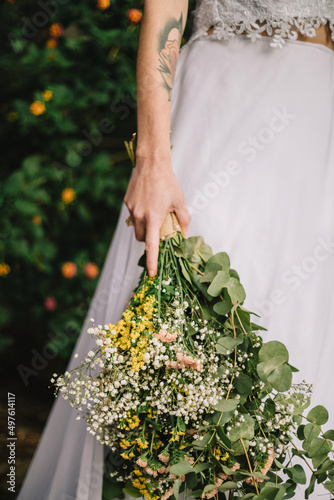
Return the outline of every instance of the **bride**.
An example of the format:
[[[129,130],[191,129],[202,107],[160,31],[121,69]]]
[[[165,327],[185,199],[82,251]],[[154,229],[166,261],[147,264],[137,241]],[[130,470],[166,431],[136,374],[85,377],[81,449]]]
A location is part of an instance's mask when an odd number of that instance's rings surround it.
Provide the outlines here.
[[[136,167],[130,180],[119,222],[102,274],[75,351],[83,356],[92,346],[92,340],[86,332],[92,316],[97,324],[118,320],[141,271],[136,264],[146,245],[147,267],[151,276],[156,274],[160,226],[168,212],[175,212],[183,232],[203,236],[214,252],[226,250],[248,293],[245,306],[261,316],[262,324],[268,329],[263,338],[280,340],[286,344],[291,354],[290,362],[301,369],[296,378],[314,384],[314,404],[324,403],[334,416],[334,385],[331,367],[334,351],[334,195],[334,9],[332,0],[199,0],[193,13],[194,29],[190,40],[179,50],[188,11],[188,0],[146,0],[138,50],[137,81],[138,114]],[[18,500],[102,500],[103,449],[85,429],[84,421],[75,421],[75,412],[62,399],[58,399],[53,408]],[[127,216],[134,229],[125,227]],[[76,359],[71,358],[69,369],[76,365]],[[305,498],[301,489],[295,498]]]

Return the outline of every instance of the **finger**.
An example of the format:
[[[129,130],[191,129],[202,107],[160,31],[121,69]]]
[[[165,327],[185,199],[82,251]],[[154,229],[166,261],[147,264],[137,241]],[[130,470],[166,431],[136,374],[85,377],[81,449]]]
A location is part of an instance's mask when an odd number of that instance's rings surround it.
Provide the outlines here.
[[[145,241],[145,224],[143,219],[134,219],[134,226],[136,239],[139,241]]]
[[[158,266],[159,244],[159,238],[160,226],[155,223],[156,222],[152,222],[147,224],[146,231],[145,243],[146,257],[146,264],[148,271],[149,276],[152,277],[156,275]]]
[[[186,235],[188,231],[189,224],[191,220],[190,214],[186,208],[181,208],[183,209],[176,209],[174,210],[179,223],[183,234]]]

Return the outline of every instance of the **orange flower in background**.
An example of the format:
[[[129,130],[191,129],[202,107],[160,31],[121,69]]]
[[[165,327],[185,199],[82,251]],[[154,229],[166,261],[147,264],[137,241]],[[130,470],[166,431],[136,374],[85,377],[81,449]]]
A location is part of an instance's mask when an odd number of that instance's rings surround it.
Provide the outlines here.
[[[86,263],[84,267],[84,273],[87,277],[91,279],[95,279],[98,275],[99,274],[99,270],[98,266],[94,263],[92,262],[88,262],[90,263]]]
[[[59,23],[53,23],[49,28],[49,32],[51,36],[56,38],[62,36],[64,32],[64,30],[63,26]]]
[[[35,225],[40,225],[41,223],[41,216],[39,215],[35,215],[32,219],[32,223]]]
[[[48,90],[45,90],[42,94],[42,96],[45,102],[46,101],[50,101],[52,99],[53,95],[52,91]]]
[[[136,24],[140,22],[142,18],[142,14],[143,15],[141,10],[134,8],[133,9],[129,9],[127,12],[127,17],[130,22],[134,24]]]
[[[77,267],[75,263],[70,261],[66,261],[62,266],[61,271],[63,276],[68,279],[71,279],[76,276],[77,272]]]
[[[46,43],[46,47],[50,49],[56,48],[58,44],[58,40],[55,38],[51,38],[49,39],[48,39]]]
[[[47,297],[46,297],[44,302],[44,306],[46,310],[51,312],[57,309],[57,301],[54,296],[49,296]]]
[[[76,198],[76,194],[74,190],[71,188],[66,188],[62,191],[61,196],[61,197],[64,203],[69,204]]]
[[[97,0],[97,5],[98,9],[102,10],[107,9],[110,5],[110,0]]]
[[[18,117],[18,113],[16,111],[12,111],[7,114],[7,120],[8,122],[12,122],[16,121]]]
[[[44,103],[40,101],[36,100],[38,101],[34,101],[30,106],[30,112],[36,116],[38,116],[45,113],[46,109]]]
[[[3,262],[4,263],[0,263],[0,276],[3,277],[7,276],[9,274],[10,270],[10,266],[7,264]]]

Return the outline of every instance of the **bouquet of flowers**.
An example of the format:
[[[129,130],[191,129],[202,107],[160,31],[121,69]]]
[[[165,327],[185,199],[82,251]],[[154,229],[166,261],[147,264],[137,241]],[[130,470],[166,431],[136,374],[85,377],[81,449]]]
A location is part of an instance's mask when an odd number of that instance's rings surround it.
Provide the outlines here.
[[[234,498],[272,500],[293,498],[298,484],[305,485],[307,480],[304,468],[292,460],[296,455],[311,471],[305,499],[312,494],[316,483],[323,483],[325,489],[334,494],[334,462],[331,458],[334,430],[323,432],[321,426],[328,421],[328,411],[321,405],[309,410],[311,388],[306,383],[292,384],[293,367],[289,363],[288,351],[282,343],[275,341],[263,342],[260,331],[264,329],[252,323],[250,312],[243,307],[245,291],[225,252],[214,254],[201,236],[186,238],[179,232],[174,231],[160,243],[158,275],[150,279],[145,268],[122,317],[116,324],[93,325],[87,332],[95,338],[96,347],[86,355],[77,368],[53,380],[56,388],[79,412],[78,419],[84,418],[89,432],[109,448],[111,457],[107,483],[104,488],[103,499],[122,498],[123,493],[152,500],[178,498],[181,493],[194,498]],[[175,225],[175,216],[171,215],[171,223]]]

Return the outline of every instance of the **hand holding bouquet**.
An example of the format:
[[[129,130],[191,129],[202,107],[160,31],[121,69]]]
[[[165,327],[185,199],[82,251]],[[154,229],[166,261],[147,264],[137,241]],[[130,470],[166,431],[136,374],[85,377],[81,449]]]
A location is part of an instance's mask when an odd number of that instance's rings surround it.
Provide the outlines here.
[[[186,238],[181,234],[175,216],[170,213],[162,229],[157,277],[151,279],[145,269],[122,317],[116,324],[92,325],[88,332],[96,340],[96,347],[88,353],[77,368],[53,380],[57,389],[79,412],[78,419],[84,418],[89,432],[110,449],[106,462],[107,471],[102,500],[124,497],[123,493],[152,500],[178,499],[181,492],[192,498],[242,499],[277,500],[292,498],[298,485],[305,485],[307,480],[304,468],[293,460],[297,456],[312,471],[304,498],[309,498],[318,482],[333,495],[334,488],[333,429],[323,433],[321,426],[328,421],[328,412],[322,405],[306,411],[310,403],[311,388],[306,383],[292,384],[293,367],[289,363],[289,353],[282,343],[275,341],[264,342],[258,332],[264,329],[251,322],[251,313],[242,306],[246,295],[236,270],[231,269],[229,256],[224,251],[213,255],[211,248],[199,237]],[[135,134],[126,147],[134,166],[135,160]],[[139,263],[145,267],[144,255]]]

